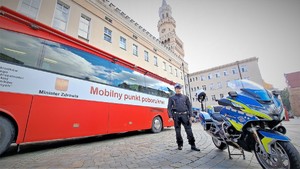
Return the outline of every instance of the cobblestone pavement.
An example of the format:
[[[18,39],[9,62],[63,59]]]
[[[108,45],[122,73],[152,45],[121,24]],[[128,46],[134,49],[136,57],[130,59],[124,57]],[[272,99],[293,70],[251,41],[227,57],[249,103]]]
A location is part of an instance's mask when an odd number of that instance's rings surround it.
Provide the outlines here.
[[[193,130],[196,140],[196,144],[201,150],[201,152],[191,151],[186,139],[185,131],[182,132],[185,139],[183,150],[179,151],[175,141],[175,133],[174,128],[166,128],[163,132],[156,134],[150,134],[146,132],[135,132],[97,137],[55,142],[32,144],[21,146],[21,153],[16,153],[16,146],[12,146],[9,151],[0,158],[0,168],[216,168],[220,169],[229,168],[233,169],[236,168],[261,168],[258,163],[254,154],[247,152],[245,161],[241,156],[233,156],[232,161],[228,157],[228,152],[218,150],[213,144],[210,136],[205,133],[199,123],[193,125]],[[292,119],[284,123],[288,130],[287,134],[292,140],[296,148],[300,151],[300,119]],[[239,151],[231,149],[235,152]]]

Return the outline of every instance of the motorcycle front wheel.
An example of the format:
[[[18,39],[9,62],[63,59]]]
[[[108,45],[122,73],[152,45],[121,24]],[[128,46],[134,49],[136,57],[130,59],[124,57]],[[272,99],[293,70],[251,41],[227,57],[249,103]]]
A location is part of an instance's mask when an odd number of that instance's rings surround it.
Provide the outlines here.
[[[223,150],[227,148],[227,144],[224,143],[217,139],[218,138],[212,137],[212,140],[214,144],[218,149]]]
[[[259,163],[264,169],[273,168],[295,169],[300,169],[300,157],[299,153],[292,143],[288,142],[275,141],[271,146],[270,154],[265,155],[259,146],[258,143],[256,143],[254,152],[257,159]]]

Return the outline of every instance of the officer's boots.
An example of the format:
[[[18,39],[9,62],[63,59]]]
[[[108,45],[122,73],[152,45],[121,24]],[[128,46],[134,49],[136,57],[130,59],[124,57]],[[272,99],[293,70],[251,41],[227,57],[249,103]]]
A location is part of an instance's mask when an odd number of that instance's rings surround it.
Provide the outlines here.
[[[178,150],[182,150],[182,146],[178,146]]]
[[[200,149],[199,149],[194,145],[192,145],[191,148],[191,150],[198,151],[200,151]]]

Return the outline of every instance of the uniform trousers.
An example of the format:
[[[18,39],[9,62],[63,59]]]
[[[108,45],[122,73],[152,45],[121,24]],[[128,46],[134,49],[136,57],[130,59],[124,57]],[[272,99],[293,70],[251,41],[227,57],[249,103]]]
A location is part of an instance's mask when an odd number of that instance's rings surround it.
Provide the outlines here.
[[[184,127],[187,135],[187,137],[189,143],[192,147],[195,146],[195,140],[192,131],[191,124],[189,120],[188,114],[173,114],[174,125],[176,134],[176,139],[178,146],[183,146],[183,140],[181,134],[181,123]]]

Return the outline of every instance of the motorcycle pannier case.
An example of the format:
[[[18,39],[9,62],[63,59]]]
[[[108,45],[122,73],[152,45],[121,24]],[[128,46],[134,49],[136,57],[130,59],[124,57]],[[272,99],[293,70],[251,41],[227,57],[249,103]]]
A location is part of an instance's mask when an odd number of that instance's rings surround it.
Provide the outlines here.
[[[209,130],[212,123],[212,119],[209,113],[205,112],[200,112],[199,117],[201,125],[204,127],[204,130]]]

